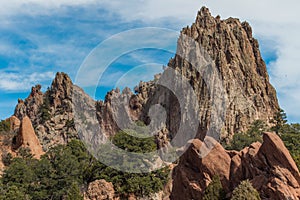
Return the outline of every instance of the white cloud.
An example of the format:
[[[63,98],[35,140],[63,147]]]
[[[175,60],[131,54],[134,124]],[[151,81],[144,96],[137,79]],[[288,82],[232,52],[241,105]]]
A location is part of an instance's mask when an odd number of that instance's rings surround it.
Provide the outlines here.
[[[49,72],[37,73],[37,72],[29,74],[23,74],[16,72],[10,72],[0,71],[0,90],[3,90],[7,92],[12,91],[14,92],[19,91],[29,91],[32,86],[42,82],[48,81],[53,79],[55,75],[53,72]]]

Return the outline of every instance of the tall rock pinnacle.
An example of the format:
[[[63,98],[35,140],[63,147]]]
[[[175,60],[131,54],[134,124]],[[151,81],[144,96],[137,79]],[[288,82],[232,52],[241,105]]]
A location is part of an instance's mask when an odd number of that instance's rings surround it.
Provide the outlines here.
[[[240,131],[245,131],[254,120],[262,120],[268,123],[277,111],[279,107],[275,90],[270,83],[265,63],[262,58],[259,48],[258,41],[252,37],[252,30],[247,22],[241,23],[238,19],[230,18],[222,21],[219,16],[215,17],[211,16],[208,8],[203,7],[198,13],[195,23],[190,27],[184,28],[181,33],[181,37],[187,37],[195,41],[210,57],[218,70],[223,83],[224,90],[226,91],[227,99],[225,125],[222,134],[222,138]],[[190,70],[194,67],[189,63],[187,64],[182,56],[176,55],[174,59],[170,60],[169,66],[177,70],[189,79],[198,97],[201,112],[200,116],[206,127],[210,122],[210,112],[206,105],[210,98],[206,88],[206,83],[199,78],[195,70]],[[189,56],[193,54],[193,63],[198,63],[196,49],[192,47],[183,39],[179,39],[177,51],[183,52],[183,54]]]

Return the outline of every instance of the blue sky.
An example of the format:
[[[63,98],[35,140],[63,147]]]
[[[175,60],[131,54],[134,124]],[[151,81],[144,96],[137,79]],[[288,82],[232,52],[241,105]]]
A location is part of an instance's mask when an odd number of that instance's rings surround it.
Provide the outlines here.
[[[47,1],[35,0],[21,1],[13,0],[9,2],[1,1],[0,16],[0,119],[4,119],[12,114],[18,98],[26,98],[30,91],[31,85],[42,84],[44,90],[49,86],[57,71],[67,72],[74,81],[81,65],[92,50],[102,42],[121,32],[143,27],[158,27],[173,30],[179,34],[180,29],[194,22],[197,11],[204,5],[209,7],[213,15],[219,14],[224,18],[231,16],[249,21],[253,28],[255,36],[259,39],[261,51],[267,64],[272,83],[277,89],[281,106],[285,109],[289,117],[290,122],[300,122],[300,102],[300,84],[298,80],[300,69],[297,62],[300,43],[297,39],[300,32],[299,24],[297,20],[299,5],[297,1],[288,0],[283,4],[279,1],[266,0],[264,4],[257,0],[247,1],[229,0],[225,2],[214,0],[208,2],[187,0],[167,0],[163,1],[153,0],[139,0],[123,1],[119,0],[107,1],[82,0],[74,1],[67,0],[57,1]],[[109,89],[126,84],[132,87],[140,80],[150,80],[154,74],[161,71],[161,65],[167,65],[168,60],[172,57],[176,49],[176,37],[168,41],[170,51],[166,51],[154,49],[142,49],[129,52],[115,60],[111,64],[100,81],[101,88],[97,88],[95,96],[97,99],[102,98]],[[126,78],[121,70],[128,70],[133,68],[135,71],[129,71]],[[166,42],[163,38],[157,37],[158,41]],[[85,90],[89,90],[87,85]]]

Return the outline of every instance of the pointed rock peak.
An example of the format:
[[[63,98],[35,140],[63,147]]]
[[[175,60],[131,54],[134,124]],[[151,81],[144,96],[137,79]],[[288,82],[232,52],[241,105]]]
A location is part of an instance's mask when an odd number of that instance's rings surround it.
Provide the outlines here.
[[[56,76],[52,83],[51,88],[51,92],[55,94],[55,98],[59,96],[62,98],[69,97],[70,97],[73,86],[73,84],[70,78],[67,74],[62,72],[58,72],[56,75]]]
[[[43,95],[43,93],[41,91],[42,86],[39,84],[31,88],[31,92],[28,98],[30,98]]]
[[[122,94],[128,95],[127,94],[131,95],[132,93],[130,88],[129,87],[125,87],[122,91]]]
[[[210,16],[211,18],[211,14],[208,8],[204,6],[198,11],[198,17],[205,17]]]
[[[52,83],[52,87],[58,86],[61,85],[73,85],[73,84],[70,78],[66,73],[62,72],[57,72],[55,77]]]
[[[215,25],[216,24],[216,20],[211,14],[208,8],[204,7],[202,7],[198,12],[196,20],[196,23],[197,27],[208,28]]]
[[[248,38],[252,38],[253,37],[252,34],[252,29],[249,23],[245,21],[243,23],[242,21],[242,26],[245,31],[246,31]]]

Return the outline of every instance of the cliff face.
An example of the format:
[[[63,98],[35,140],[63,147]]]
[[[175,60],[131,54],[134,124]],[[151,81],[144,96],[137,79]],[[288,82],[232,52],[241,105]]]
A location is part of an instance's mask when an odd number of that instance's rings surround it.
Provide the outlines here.
[[[226,104],[225,125],[222,134],[223,138],[240,131],[245,131],[253,121],[259,119],[267,122],[272,118],[279,107],[275,89],[270,85],[265,63],[261,56],[258,43],[256,39],[252,37],[252,30],[247,22],[241,23],[238,19],[230,18],[222,21],[219,16],[215,18],[211,16],[210,11],[206,8],[202,8],[198,13],[196,21],[191,27],[184,28],[181,33],[181,38],[188,37],[195,41],[209,56],[212,60],[212,62],[218,70],[226,96]],[[200,118],[204,126],[208,126],[210,122],[210,110],[208,105],[212,95],[207,92],[207,88],[205,81],[197,79],[197,71],[193,70],[199,59],[195,55],[195,49],[189,45],[186,39],[179,39],[177,52],[184,56],[177,55],[170,61],[169,66],[177,70],[190,80],[198,98],[200,107]],[[191,59],[190,64],[186,62],[187,58]]]

